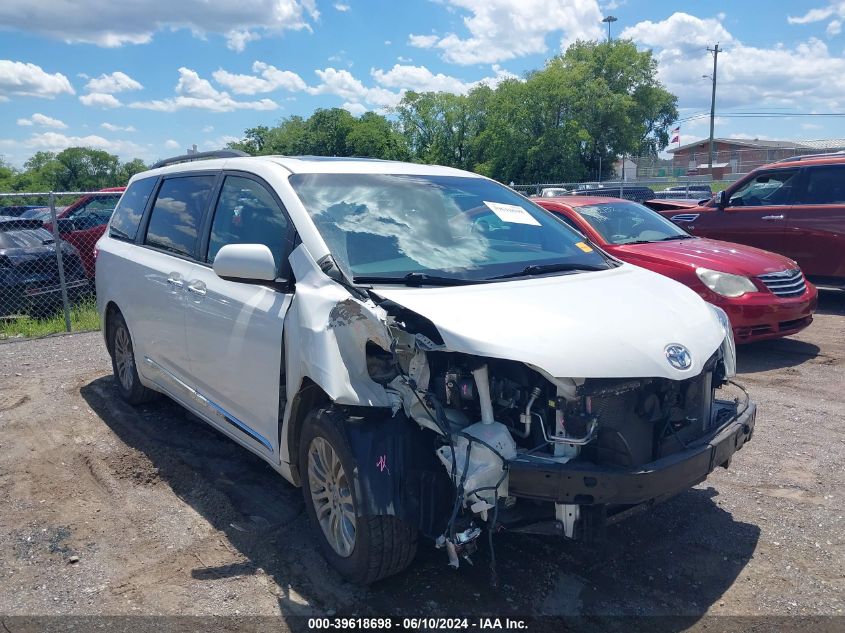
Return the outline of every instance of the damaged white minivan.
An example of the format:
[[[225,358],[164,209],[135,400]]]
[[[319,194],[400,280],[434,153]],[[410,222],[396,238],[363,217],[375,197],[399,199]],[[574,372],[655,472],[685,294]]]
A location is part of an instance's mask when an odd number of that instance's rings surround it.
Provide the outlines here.
[[[736,352],[726,315],[671,279],[619,262],[527,199],[488,178],[450,168],[373,160],[275,156],[245,157],[233,151],[173,158],[133,177],[98,245],[96,269],[97,301],[120,395],[134,405],[162,392],[261,458],[303,491],[305,504],[328,561],[347,579],[365,584],[398,572],[413,560],[419,535],[429,538],[454,568],[473,554],[481,538],[506,530],[550,534],[578,541],[593,539],[608,523],[701,482],[718,466],[726,467],[753,432],[756,407],[732,380]]]

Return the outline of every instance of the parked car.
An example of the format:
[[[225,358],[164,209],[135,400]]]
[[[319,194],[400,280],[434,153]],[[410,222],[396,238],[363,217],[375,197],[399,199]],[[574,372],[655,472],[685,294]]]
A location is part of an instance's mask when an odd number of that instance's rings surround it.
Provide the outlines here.
[[[133,177],[98,245],[97,300],[119,394],[134,405],[161,391],[264,460],[303,491],[305,507],[328,561],[346,578],[365,583],[398,572],[413,560],[419,532],[444,549],[453,567],[470,556],[485,528],[491,537],[502,526],[589,540],[608,519],[692,487],[730,459],[752,435],[757,407],[746,398],[722,398],[717,390],[735,374],[735,348],[727,315],[676,281],[612,258],[544,210],[496,181],[452,168],[376,160],[277,156],[235,157],[230,151],[173,158]]]
[[[817,289],[804,279],[796,263],[783,256],[746,246],[692,236],[657,213],[638,203],[614,198],[562,198],[537,200],[539,205],[556,214],[604,250],[621,260],[667,276],[691,288],[705,300],[723,309],[729,316],[736,342],[743,343],[792,335],[810,326],[817,303]]]
[[[650,200],[655,198],[655,192],[648,187],[625,184],[624,186],[605,186],[588,189],[581,189],[571,192],[571,195],[580,196],[600,196],[617,197],[638,202],[642,202],[646,200]]]
[[[20,217],[29,210],[39,208],[40,205],[11,205],[9,206],[0,207],[0,217]]]
[[[540,197],[554,197],[564,195],[570,192],[568,189],[560,187],[548,187],[542,189],[540,193]]]
[[[93,279],[95,270],[95,253],[94,248],[98,240],[103,234],[116,204],[125,187],[115,187],[100,190],[106,192],[114,192],[114,195],[83,196],[64,209],[61,213],[57,215],[58,228],[61,238],[74,246],[79,253],[88,276]],[[44,225],[47,230],[52,230],[52,223],[48,217]]]
[[[706,184],[689,184],[675,185],[667,187],[664,191],[682,192],[696,192],[704,194],[708,197],[713,193],[710,185]]]
[[[52,225],[51,221],[52,213],[49,207],[36,207],[26,211],[19,216],[24,219],[37,219],[51,227]],[[62,209],[56,208],[57,217],[61,213]]]
[[[661,212],[692,234],[745,244],[782,254],[796,261],[810,280],[826,285],[845,286],[845,163],[845,155],[830,155],[810,158],[801,157],[768,165],[757,169],[707,202],[679,213],[671,209]]]
[[[0,217],[0,316],[23,314],[41,316],[57,308],[62,303],[61,290],[55,242],[52,235],[43,228],[40,220]],[[89,291],[90,286],[78,254],[73,246],[66,242],[61,242],[66,287],[69,299],[74,302]]]

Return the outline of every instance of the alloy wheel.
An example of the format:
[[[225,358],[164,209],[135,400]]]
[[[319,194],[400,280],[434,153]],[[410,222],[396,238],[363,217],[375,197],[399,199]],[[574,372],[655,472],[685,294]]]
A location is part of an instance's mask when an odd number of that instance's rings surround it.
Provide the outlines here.
[[[355,544],[356,528],[356,518],[350,484],[338,454],[327,440],[318,436],[311,441],[308,451],[308,481],[312,500],[317,519],[327,541],[338,555],[345,558],[351,555]]]

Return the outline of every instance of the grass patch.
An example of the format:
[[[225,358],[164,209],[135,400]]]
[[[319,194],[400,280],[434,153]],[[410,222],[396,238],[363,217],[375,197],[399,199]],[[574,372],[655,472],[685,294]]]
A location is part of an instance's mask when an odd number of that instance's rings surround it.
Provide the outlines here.
[[[45,317],[22,316],[10,317],[0,317],[0,340],[16,338],[35,338],[66,331],[63,309],[59,308],[55,314]],[[71,331],[97,330],[101,327],[95,299],[88,299],[76,304],[71,307]]]

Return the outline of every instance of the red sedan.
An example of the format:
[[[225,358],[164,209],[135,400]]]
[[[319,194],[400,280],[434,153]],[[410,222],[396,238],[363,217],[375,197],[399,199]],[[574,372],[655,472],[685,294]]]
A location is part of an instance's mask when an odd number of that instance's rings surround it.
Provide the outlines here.
[[[795,334],[810,325],[817,303],[817,289],[804,278],[796,262],[783,256],[747,246],[692,236],[657,213],[635,202],[613,198],[587,197],[560,197],[556,198],[534,198],[535,202],[575,228],[609,253],[621,260],[667,276],[690,287],[707,301],[724,309],[730,317],[736,342],[743,343]]]
[[[57,215],[59,231],[61,239],[73,245],[78,251],[88,277],[93,279],[95,271],[95,259],[94,248],[97,242],[104,232],[114,209],[125,187],[117,187],[100,190],[104,192],[114,192],[113,195],[83,196],[67,207]],[[44,225],[48,230],[52,230],[52,223],[48,220]]]

